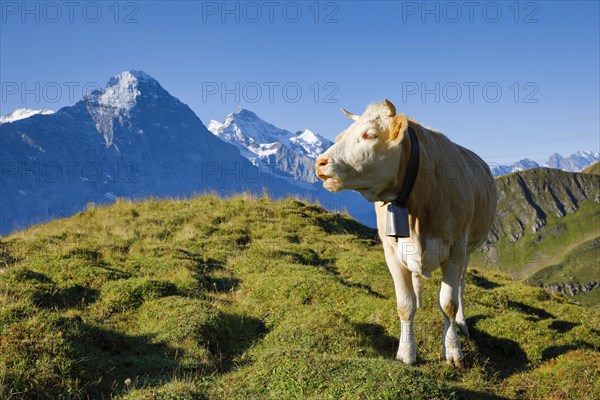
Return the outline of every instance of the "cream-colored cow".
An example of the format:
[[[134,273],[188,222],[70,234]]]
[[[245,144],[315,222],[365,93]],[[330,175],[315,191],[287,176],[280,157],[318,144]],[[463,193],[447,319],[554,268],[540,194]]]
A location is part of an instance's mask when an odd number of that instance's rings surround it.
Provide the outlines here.
[[[316,173],[323,181],[324,187],[330,191],[355,190],[375,205],[379,235],[383,244],[386,260],[395,285],[398,312],[401,322],[400,341],[396,359],[408,364],[416,362],[416,349],[412,324],[416,308],[420,306],[420,277],[429,277],[436,268],[441,267],[443,275],[439,301],[445,323],[442,346],[442,358],[458,367],[464,366],[456,325],[468,336],[468,330],[463,311],[464,282],[469,255],[486,240],[494,218],[497,196],[494,180],[486,163],[471,151],[452,142],[442,134],[426,128],[396,112],[395,107],[388,101],[371,104],[362,115],[354,115],[342,110],[354,123],[338,136],[335,144],[316,160]],[[410,126],[418,142],[419,163],[414,186],[405,204],[409,211],[408,222],[411,237],[398,239],[386,236],[386,203],[395,201],[404,186],[413,144],[408,131]]]

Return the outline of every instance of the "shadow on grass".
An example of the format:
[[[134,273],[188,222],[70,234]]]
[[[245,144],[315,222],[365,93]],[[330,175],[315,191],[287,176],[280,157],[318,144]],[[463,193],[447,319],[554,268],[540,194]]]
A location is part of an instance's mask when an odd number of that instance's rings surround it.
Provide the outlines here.
[[[575,327],[581,325],[580,323],[577,323],[560,320],[554,320],[548,327],[560,333],[565,333],[571,330]]]
[[[75,248],[70,250],[61,256],[61,259],[76,259],[84,261],[87,266],[101,269],[111,274],[111,279],[126,279],[131,277],[131,273],[111,267],[109,263],[104,259],[102,254],[97,250],[86,248]],[[126,254],[125,252],[120,254]]]
[[[129,379],[138,387],[154,387],[171,380],[177,372],[192,372],[181,370],[178,359],[181,355],[174,349],[166,345],[152,343],[151,337],[128,335],[85,322],[78,317],[69,319],[63,318],[61,329],[68,344],[69,358],[72,363],[69,376],[63,378],[79,383],[79,391],[83,398],[107,398],[124,393],[126,389],[125,380]],[[49,390],[63,390],[62,384],[43,390],[42,396],[53,397]],[[208,370],[208,365],[202,366]]]
[[[296,262],[303,265],[320,267],[319,268],[335,278],[337,282],[346,287],[358,289],[365,292],[370,295],[382,299],[386,297],[374,290],[368,285],[356,282],[350,282],[344,279],[334,265],[335,259],[320,257],[317,253],[310,249],[308,255],[295,252],[285,251],[276,251],[275,253],[279,256],[286,256],[291,258]]]
[[[87,288],[80,285],[76,284],[69,287],[57,290],[50,295],[45,297],[43,301],[39,303],[40,306],[48,308],[55,308],[63,309],[74,308],[80,306],[85,306],[93,303],[97,301],[99,294],[98,290]]]
[[[222,373],[228,372],[235,367],[244,364],[236,359],[243,354],[258,341],[262,339],[269,331],[262,320],[247,315],[222,313],[219,321],[215,324],[218,328],[213,334],[213,340],[209,340],[208,347],[211,352],[218,359],[217,363],[218,371]]]
[[[64,253],[63,257],[68,258],[79,258],[87,261],[96,262],[101,262],[103,258],[100,252],[97,251],[97,250],[86,248],[77,247],[70,250],[65,254]]]
[[[335,259],[320,257],[313,249],[308,249],[308,251],[304,254],[297,252],[281,250],[276,250],[273,252],[275,257],[290,258],[293,262],[304,265],[309,266],[326,266],[331,264]]]
[[[378,292],[374,290],[368,285],[361,283],[354,282],[350,282],[341,277],[341,275],[335,266],[328,265],[324,265],[320,267],[330,275],[334,276],[338,283],[346,287],[351,288],[360,289],[358,290],[364,291],[371,296],[382,299],[388,298],[387,297]]]
[[[598,350],[595,346],[591,344],[586,342],[581,342],[579,341],[573,344],[558,346],[551,346],[547,348],[542,351],[542,361],[546,361],[550,359],[555,358],[570,351],[582,349],[593,350],[597,351]]]
[[[347,281],[342,278],[338,278],[339,283],[346,287],[358,289],[364,291],[371,296],[381,299],[385,299],[387,297],[374,290],[368,285],[360,283],[350,282]]]
[[[366,323],[353,323],[353,327],[360,336],[361,342],[363,346],[370,347],[379,355],[385,358],[394,358],[398,344],[398,339],[386,334],[383,326],[378,324]]]
[[[191,252],[181,248],[177,248],[177,252],[182,255],[184,259],[187,259],[193,262],[194,266],[194,270],[200,273],[209,273],[218,270],[222,270],[224,267],[224,263],[221,261],[210,257],[206,258],[200,254]]]
[[[469,273],[468,272],[466,279],[468,283],[474,284],[474,285],[483,289],[493,289],[499,287],[503,286],[495,282],[491,281],[486,278],[482,276],[477,274],[476,275],[474,271]]]
[[[5,268],[16,263],[17,259],[12,255],[12,250],[11,245],[7,242],[0,240],[0,269]]]
[[[509,300],[507,306],[520,312],[528,315],[527,319],[535,322],[551,318],[555,318],[555,316],[542,309],[530,306],[526,304],[519,302]]]
[[[15,281],[14,288],[22,285],[26,285],[26,291],[36,306],[47,309],[51,308],[66,309],[75,307],[88,305],[94,302],[98,299],[99,291],[94,289],[87,288],[78,284],[74,284],[64,288],[59,288],[49,276],[25,268],[17,270],[11,272],[11,279]]]
[[[376,230],[360,223],[348,217],[338,214],[322,214],[315,219],[319,227],[329,234],[351,234],[365,240],[370,240],[374,243],[378,242],[379,238]]]
[[[489,360],[484,366],[493,374],[497,374],[503,379],[525,369],[529,362],[526,354],[519,344],[515,341],[503,338],[497,338],[477,328],[477,322],[489,318],[481,314],[467,319],[470,332],[470,339],[475,345],[477,353],[481,356]]]
[[[14,281],[19,282],[25,282],[33,284],[53,284],[52,279],[47,276],[43,274],[26,268],[18,269],[11,272],[11,277]]]
[[[202,287],[209,291],[218,292],[224,292],[233,291],[241,282],[241,280],[233,276],[223,277],[212,277],[210,274],[215,271],[221,271],[225,269],[225,263],[219,260],[210,257],[206,258],[199,253],[194,253],[178,247],[177,251],[182,258],[190,260],[193,263],[191,269],[194,277]]]
[[[110,273],[111,273],[112,280],[113,279],[127,279],[131,277],[131,273],[126,272],[115,268],[110,267],[106,262],[102,261],[101,262],[91,265],[92,267],[96,268],[100,268]]]
[[[236,358],[264,336],[268,331],[263,322],[251,316],[222,313],[219,318],[204,328],[200,337],[190,336],[192,340],[198,340],[200,345],[208,349],[210,355],[204,359],[198,358],[191,363],[183,350],[163,343],[155,343],[150,335],[129,335],[109,329],[96,324],[85,322],[80,318],[61,318],[58,324],[67,342],[68,356],[72,363],[68,376],[62,378],[78,383],[82,398],[111,398],[125,393],[128,388],[124,381],[130,379],[137,388],[151,388],[160,386],[175,379],[193,376],[208,376],[218,373],[225,373],[236,366]],[[53,382],[48,385],[42,384],[36,390],[41,397],[59,396],[64,387]]]

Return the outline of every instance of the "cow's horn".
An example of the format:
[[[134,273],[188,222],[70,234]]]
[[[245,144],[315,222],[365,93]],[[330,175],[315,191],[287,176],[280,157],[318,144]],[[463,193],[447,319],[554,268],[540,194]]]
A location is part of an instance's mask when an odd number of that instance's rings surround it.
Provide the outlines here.
[[[341,108],[341,111],[349,118],[354,121],[357,121],[359,117],[359,116],[353,114],[349,112],[343,108]]]
[[[389,109],[389,113],[388,116],[392,117],[396,115],[396,109],[394,105],[387,99],[384,99],[385,104],[387,105]]]

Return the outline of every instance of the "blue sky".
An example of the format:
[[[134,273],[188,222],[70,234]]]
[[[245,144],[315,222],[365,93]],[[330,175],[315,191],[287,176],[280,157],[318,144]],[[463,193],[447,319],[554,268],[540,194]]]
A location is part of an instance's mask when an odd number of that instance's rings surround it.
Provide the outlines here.
[[[292,131],[308,128],[332,139],[350,123],[339,111],[340,106],[359,114],[369,102],[388,97],[401,112],[447,134],[451,139],[476,151],[490,163],[504,163],[527,157],[542,161],[555,151],[567,155],[579,150],[600,150],[600,54],[599,1],[568,2],[550,1],[528,2],[361,2],[357,1],[319,2],[282,1],[230,2],[141,1],[76,2],[71,7],[62,2],[41,2],[1,1],[0,48],[1,114],[7,114],[17,107],[58,109],[79,100],[85,86],[104,85],[110,76],[129,69],[141,69],[154,77],[172,94],[190,106],[204,122],[221,119],[239,107],[248,108],[275,125]]]

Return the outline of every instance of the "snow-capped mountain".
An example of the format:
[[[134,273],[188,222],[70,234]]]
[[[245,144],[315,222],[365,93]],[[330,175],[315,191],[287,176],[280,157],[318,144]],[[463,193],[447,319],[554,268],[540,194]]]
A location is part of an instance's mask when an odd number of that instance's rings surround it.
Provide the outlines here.
[[[87,110],[94,120],[98,131],[104,138],[107,147],[112,145],[114,133],[113,125],[117,120],[122,126],[126,119],[130,117],[130,113],[132,109],[137,103],[137,99],[141,95],[140,86],[145,85],[151,86],[154,90],[158,83],[142,71],[126,71],[121,74],[110,79],[104,90],[98,90],[91,93],[85,98]],[[153,97],[158,98],[157,94],[153,91]]]
[[[55,111],[48,109],[35,109],[21,108],[17,108],[12,112],[6,115],[0,117],[0,124],[12,122],[28,118],[34,115],[44,115],[53,114]]]
[[[308,129],[294,133],[277,127],[261,119],[254,113],[245,109],[238,109],[235,113],[229,114],[223,123],[213,120],[209,123],[208,128],[215,135],[225,141],[234,145],[240,150],[241,154],[255,164],[268,166],[280,175],[297,179],[306,182],[313,183],[319,181],[314,172],[314,161],[318,155],[325,151],[333,143]]]
[[[559,169],[570,172],[579,172],[600,159],[600,152],[586,151],[579,151],[566,158],[557,153],[554,154],[542,165],[546,167]]]
[[[315,159],[321,154],[329,147],[334,143],[328,140],[308,129],[304,129],[298,133],[294,137],[290,138],[290,142],[294,144],[303,148],[307,156]]]
[[[323,189],[320,183],[312,184],[292,178],[293,174],[275,173],[256,165],[240,154],[240,146],[235,146],[209,132],[202,122],[189,107],[167,92],[155,79],[140,71],[126,71],[110,79],[104,89],[94,91],[76,103],[51,114],[41,113],[0,125],[0,158],[2,162],[0,186],[0,234],[58,217],[69,216],[84,209],[90,203],[109,203],[120,197],[143,198],[151,196],[170,197],[184,197],[207,191],[227,195],[242,192],[261,194],[266,191],[274,198],[294,196],[317,200],[330,209],[345,209],[361,221],[373,224],[373,207],[356,193],[332,194]],[[264,154],[272,150],[277,165],[290,171],[296,168],[306,174],[313,173],[311,155],[319,152],[318,136],[305,132],[297,134],[282,133],[274,131],[254,130],[255,136],[242,138],[257,145],[253,149]],[[265,126],[259,118],[232,118],[245,133],[250,127]],[[302,163],[310,158],[310,168]],[[252,153],[261,162],[260,155]]]
[[[586,151],[579,151],[566,158],[557,153],[550,156],[548,160],[540,164],[530,159],[522,159],[510,165],[506,165],[490,164],[491,171],[494,176],[499,176],[530,169],[542,167],[554,168],[569,172],[579,172],[600,159],[600,152]]]
[[[536,168],[541,167],[538,163],[530,159],[526,158],[518,161],[513,164],[509,165],[490,165],[491,171],[494,176],[499,176],[515,172]]]
[[[110,79],[105,89],[92,92],[74,105],[63,108],[52,114],[35,116],[0,125],[0,158],[3,162],[0,203],[0,234],[51,218],[69,215],[82,210],[88,202],[100,203],[114,201],[116,197],[188,196],[196,192],[210,190],[224,194],[245,191],[260,193],[271,181],[267,174],[245,173],[252,164],[239,154],[238,150],[210,133],[191,109],[170,94],[154,79],[141,71],[126,71]],[[281,194],[292,192],[295,188],[285,182],[277,182]]]

